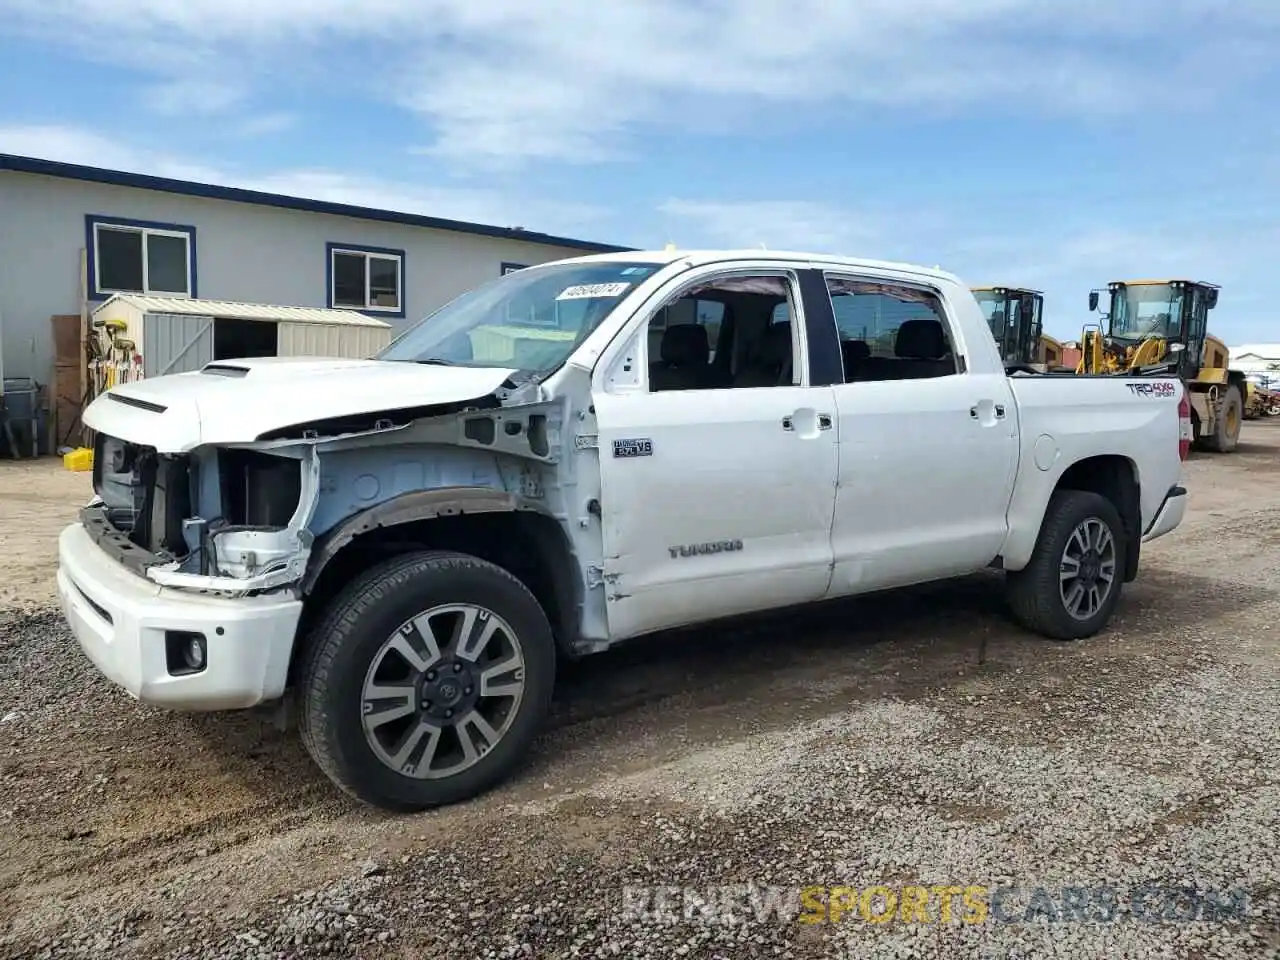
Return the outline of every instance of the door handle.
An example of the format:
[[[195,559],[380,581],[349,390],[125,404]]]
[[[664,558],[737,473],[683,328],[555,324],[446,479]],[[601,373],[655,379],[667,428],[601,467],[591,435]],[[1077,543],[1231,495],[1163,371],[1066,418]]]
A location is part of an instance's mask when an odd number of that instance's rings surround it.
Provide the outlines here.
[[[807,408],[803,408],[782,417],[781,422],[784,431],[795,432],[801,439],[812,439],[818,436],[820,431],[826,431],[831,429],[833,424],[833,416],[828,413],[819,413]]]
[[[1004,404],[993,403],[991,400],[983,400],[969,408],[969,414],[971,419],[976,420],[982,420],[984,415],[983,407],[986,409],[986,416],[990,417],[995,420],[1003,420],[1006,416],[1006,408]]]

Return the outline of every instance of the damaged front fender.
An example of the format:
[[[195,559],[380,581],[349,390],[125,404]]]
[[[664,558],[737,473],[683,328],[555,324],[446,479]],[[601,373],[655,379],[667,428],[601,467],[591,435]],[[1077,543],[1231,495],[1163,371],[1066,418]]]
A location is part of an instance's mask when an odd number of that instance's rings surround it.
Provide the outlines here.
[[[300,461],[300,496],[287,525],[267,527],[190,518],[182,529],[190,551],[183,559],[153,556],[145,566],[145,577],[164,587],[238,595],[288,588],[305,594],[321,568],[345,544],[367,529],[458,512],[537,510],[547,513],[543,480],[561,459],[561,425],[567,416],[565,399],[539,400],[536,384],[504,396],[500,407],[469,407],[428,416],[392,417],[381,411],[335,424],[307,424],[291,429],[291,435],[226,446]],[[377,498],[335,524],[335,506],[346,503],[335,492],[335,485],[357,474],[374,492],[360,495]],[[394,490],[395,482],[419,470],[430,486]],[[459,450],[490,455],[472,463],[458,459]],[[327,485],[322,492],[321,460],[329,463]],[[361,465],[346,477],[340,463]],[[320,426],[342,430],[336,434],[317,434]],[[221,498],[214,491],[204,502],[214,505]],[[356,507],[360,498],[352,497],[349,507]]]

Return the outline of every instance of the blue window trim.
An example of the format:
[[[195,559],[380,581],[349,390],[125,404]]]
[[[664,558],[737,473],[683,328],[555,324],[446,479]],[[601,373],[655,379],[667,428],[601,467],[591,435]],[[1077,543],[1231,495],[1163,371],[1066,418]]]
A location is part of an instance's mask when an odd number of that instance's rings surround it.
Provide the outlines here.
[[[403,319],[406,315],[406,264],[407,258],[404,249],[385,248],[367,245],[335,242],[326,242],[325,262],[325,300],[327,308],[346,310],[362,313],[375,318],[392,318]],[[361,309],[337,305],[333,301],[333,256],[335,252],[347,252],[399,258],[399,310],[371,307]]]
[[[195,226],[138,220],[101,214],[86,214],[85,219],[85,245],[87,261],[87,299],[91,301],[104,301],[114,295],[116,291],[99,291],[96,269],[97,264],[96,247],[96,226],[115,226],[146,230],[155,230],[185,234],[188,242],[190,292],[186,295],[193,299],[198,297],[197,240]],[[140,293],[144,295],[179,296],[171,292],[121,291],[125,293]]]
[[[506,275],[506,274],[527,268],[529,264],[509,262],[502,262],[500,268],[500,275]]]

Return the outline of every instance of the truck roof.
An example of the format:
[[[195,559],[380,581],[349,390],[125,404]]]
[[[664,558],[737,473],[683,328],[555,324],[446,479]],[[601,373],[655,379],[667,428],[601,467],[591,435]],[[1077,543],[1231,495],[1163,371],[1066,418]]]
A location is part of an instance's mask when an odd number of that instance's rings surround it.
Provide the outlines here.
[[[827,253],[747,248],[637,250],[585,255],[550,262],[556,263],[590,261],[608,262],[612,261],[666,264],[685,261],[694,266],[726,260],[759,259],[800,263],[815,261],[856,268],[910,273],[963,284],[959,277],[938,267],[927,267],[912,263],[843,256]]]

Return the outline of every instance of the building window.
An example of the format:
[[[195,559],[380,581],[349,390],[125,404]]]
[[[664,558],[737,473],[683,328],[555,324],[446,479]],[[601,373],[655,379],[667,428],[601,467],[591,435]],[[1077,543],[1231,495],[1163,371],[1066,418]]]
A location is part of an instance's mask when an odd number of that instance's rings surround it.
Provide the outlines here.
[[[501,275],[506,275],[527,268],[528,264],[522,264],[507,262],[503,262],[501,265]]]
[[[328,271],[329,275],[328,306],[334,308],[370,311],[404,317],[403,289],[404,271],[404,251],[329,243],[328,248]]]
[[[195,227],[189,226],[120,219],[91,215],[86,218],[90,295],[91,299],[103,299],[115,293],[133,293],[188,297],[196,297],[195,242]]]

